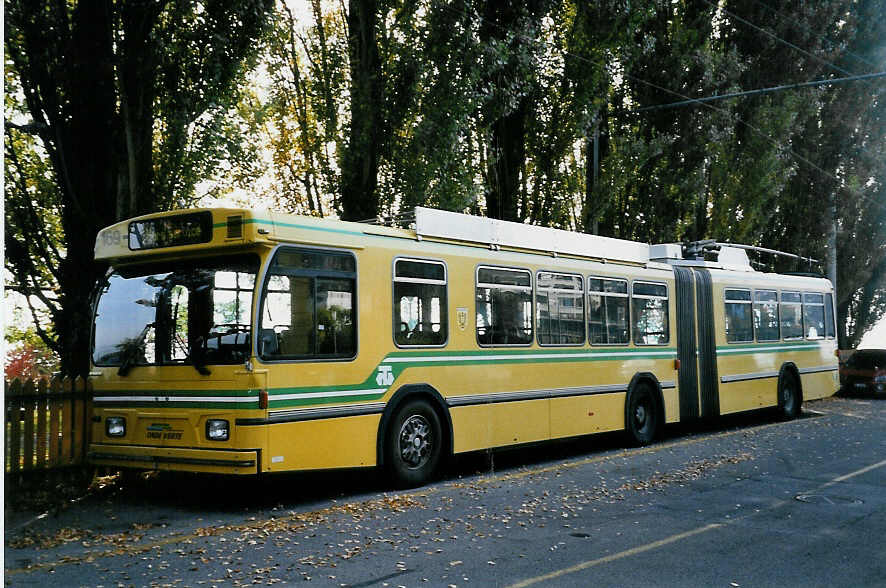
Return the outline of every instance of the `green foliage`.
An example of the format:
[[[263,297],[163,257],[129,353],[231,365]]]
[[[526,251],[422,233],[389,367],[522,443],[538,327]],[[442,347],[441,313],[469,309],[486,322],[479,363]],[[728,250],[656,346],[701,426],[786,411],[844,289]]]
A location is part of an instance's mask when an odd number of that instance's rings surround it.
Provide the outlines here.
[[[297,30],[296,18],[285,5],[278,7],[273,25],[270,29],[263,59],[270,82],[267,99],[262,106],[261,138],[271,153],[273,182],[271,190],[281,208],[293,212],[322,216],[330,212],[340,212],[337,196],[340,190],[341,177],[336,165],[336,154],[342,149],[342,122],[345,103],[347,40],[343,15],[336,10],[324,12],[320,0],[313,0],[310,5],[315,22],[303,31]]]
[[[23,318],[21,308],[7,299],[7,308],[14,308],[4,335],[9,346],[19,345],[35,349],[43,348],[58,352],[57,338],[52,327],[52,311],[58,304],[58,267],[64,252],[60,248],[63,238],[57,192],[48,158],[39,141],[33,135],[8,126],[4,137],[5,159],[4,171],[5,191],[5,241],[7,270],[20,269],[11,273],[19,278],[18,283],[7,283],[6,288],[25,294],[23,299],[28,307],[30,316]],[[7,61],[5,71],[5,107],[7,120],[24,120],[25,113],[20,100],[22,90],[11,64]],[[17,326],[25,323],[34,325],[27,330]]]
[[[10,163],[6,170],[7,230],[6,268],[14,275],[16,289],[45,303],[55,328],[55,336],[43,338],[60,352],[64,371],[80,375],[87,370],[90,326],[90,292],[105,269],[92,261],[96,231],[120,219],[155,210],[187,205],[193,199],[194,187],[224,160],[249,157],[239,147],[238,129],[226,115],[237,105],[237,89],[257,53],[255,39],[260,36],[273,0],[154,3],[134,0],[54,3],[13,0],[5,4],[5,28],[7,107],[31,118],[24,124],[6,119],[5,142]]]
[[[396,87],[397,98],[391,102],[397,106],[389,118],[402,121],[398,128],[392,130],[382,181],[383,210],[391,216],[421,204],[447,210],[464,210],[477,201],[483,188],[477,178],[478,168],[470,163],[478,158],[476,114],[487,99],[480,85],[481,70],[477,65],[484,57],[476,36],[476,21],[457,5],[430,6],[426,19],[420,20],[387,43],[385,64],[392,69],[399,69],[398,80],[413,79],[411,86],[401,81]],[[423,59],[401,62],[397,53],[420,55]]]

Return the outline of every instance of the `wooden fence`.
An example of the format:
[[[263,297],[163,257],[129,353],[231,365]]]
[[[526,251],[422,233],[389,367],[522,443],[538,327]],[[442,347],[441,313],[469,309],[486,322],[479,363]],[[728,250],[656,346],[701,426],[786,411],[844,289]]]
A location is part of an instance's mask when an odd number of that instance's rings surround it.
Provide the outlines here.
[[[89,435],[89,420],[91,412],[91,391],[86,381],[81,378],[73,379],[66,377],[39,381],[15,379],[5,385],[5,464],[7,473],[50,468],[80,464],[84,461]]]

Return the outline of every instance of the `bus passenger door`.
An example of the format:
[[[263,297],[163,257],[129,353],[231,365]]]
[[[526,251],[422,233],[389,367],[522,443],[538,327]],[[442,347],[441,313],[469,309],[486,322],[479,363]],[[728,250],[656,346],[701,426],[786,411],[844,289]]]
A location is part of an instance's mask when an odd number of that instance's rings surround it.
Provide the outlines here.
[[[677,336],[677,349],[680,366],[678,374],[680,417],[681,422],[697,419],[699,415],[698,377],[694,284],[695,280],[693,272],[689,269],[673,266],[676,282]]]

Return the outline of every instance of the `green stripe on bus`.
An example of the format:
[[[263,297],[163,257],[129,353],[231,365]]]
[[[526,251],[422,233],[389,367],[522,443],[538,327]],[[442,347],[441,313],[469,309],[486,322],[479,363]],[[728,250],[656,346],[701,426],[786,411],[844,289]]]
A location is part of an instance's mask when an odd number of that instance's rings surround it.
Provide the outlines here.
[[[407,368],[438,367],[506,364],[516,360],[520,363],[550,363],[595,362],[610,360],[622,360],[671,359],[676,356],[676,348],[657,348],[643,349],[567,350],[561,349],[482,350],[460,351],[424,351],[392,352],[385,357],[362,383],[347,386],[301,387],[276,388],[269,391],[271,408],[280,408],[361,400],[377,400],[384,396],[393,384]],[[325,393],[330,395],[310,398],[274,400],[275,396]],[[381,393],[349,396],[341,394],[368,388],[385,388]],[[378,381],[385,371],[390,373],[390,385]],[[542,357],[554,355],[569,357]],[[391,369],[382,370],[382,365]],[[616,353],[619,357],[610,357]],[[411,361],[395,361],[406,359]]]
[[[307,406],[313,406],[325,404],[339,403],[343,401],[361,401],[376,400],[384,394],[374,394],[372,395],[349,396],[344,398],[338,397],[328,397],[304,399],[299,399],[281,400],[275,401],[272,396],[268,407],[272,409],[279,408],[287,408]]]
[[[269,390],[269,408],[280,408],[360,401],[377,400],[383,397],[403,372],[410,368],[465,366],[475,365],[560,363],[670,359],[676,356],[676,349],[668,347],[637,348],[578,349],[499,349],[456,351],[401,351],[389,353],[370,373],[363,382],[342,386],[281,387]],[[134,407],[154,407],[248,409],[258,409],[258,390],[167,390],[119,391],[98,391],[95,396],[106,397],[99,405],[123,404]],[[233,397],[240,396],[255,397],[255,401],[233,402],[205,402],[175,399],[195,399],[213,396]],[[157,401],[136,401],[127,399],[145,396],[157,397]],[[280,399],[288,395],[309,397]],[[366,394],[353,394],[365,390]]]

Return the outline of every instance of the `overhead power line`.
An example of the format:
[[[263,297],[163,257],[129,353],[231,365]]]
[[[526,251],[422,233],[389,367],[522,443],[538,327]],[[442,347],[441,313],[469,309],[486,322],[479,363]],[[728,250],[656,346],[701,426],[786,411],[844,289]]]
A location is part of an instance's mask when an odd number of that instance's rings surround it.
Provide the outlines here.
[[[760,0],[752,0],[754,4],[759,6],[774,14],[783,21],[788,21],[794,26],[818,38],[833,48],[840,48],[840,44],[823,35],[819,34],[810,27],[794,18],[788,17]],[[844,48],[841,48],[844,54],[869,67],[877,67],[877,64],[863,57]]]
[[[880,72],[846,77],[823,80],[817,80],[758,89],[711,96],[643,107],[635,110],[635,112],[642,112],[654,110],[673,108],[689,105],[695,103],[704,103],[724,99],[755,95],[759,95],[800,88],[822,86],[875,78],[886,77],[886,71]]]
[[[844,75],[849,76],[853,75],[853,72],[844,69],[784,39],[772,32],[764,29],[750,21],[733,13],[714,2],[710,0],[702,0],[707,4],[716,10],[718,10],[732,18],[786,46]]]

